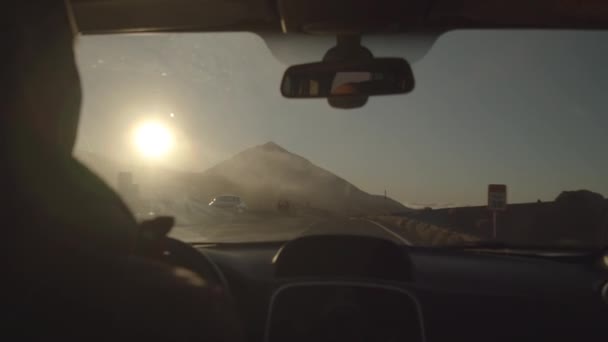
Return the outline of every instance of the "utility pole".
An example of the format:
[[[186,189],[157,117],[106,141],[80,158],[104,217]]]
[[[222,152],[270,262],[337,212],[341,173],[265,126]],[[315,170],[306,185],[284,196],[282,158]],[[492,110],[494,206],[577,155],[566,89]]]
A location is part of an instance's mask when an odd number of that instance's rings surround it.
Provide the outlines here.
[[[385,188],[384,192],[384,196],[385,210],[388,211],[388,206],[387,195],[387,191]]]

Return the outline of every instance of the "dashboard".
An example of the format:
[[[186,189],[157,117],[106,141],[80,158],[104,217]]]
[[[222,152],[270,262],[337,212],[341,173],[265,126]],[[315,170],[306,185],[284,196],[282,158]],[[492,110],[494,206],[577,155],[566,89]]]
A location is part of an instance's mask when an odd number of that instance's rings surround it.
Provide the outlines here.
[[[215,244],[195,245],[189,254],[177,257],[182,264],[189,258],[187,266],[205,272],[213,272],[232,297],[249,341],[445,341],[449,340],[488,341],[544,340],[605,341],[608,337],[608,266],[600,256],[585,254],[553,254],[549,256],[526,256],[477,250],[445,249],[404,246],[376,238],[344,235],[301,238],[285,243]]]
[[[267,327],[265,334],[267,341],[424,341],[424,331],[420,306],[415,297],[407,291],[394,286],[378,285],[352,281],[306,281],[282,286],[274,292],[270,300]]]

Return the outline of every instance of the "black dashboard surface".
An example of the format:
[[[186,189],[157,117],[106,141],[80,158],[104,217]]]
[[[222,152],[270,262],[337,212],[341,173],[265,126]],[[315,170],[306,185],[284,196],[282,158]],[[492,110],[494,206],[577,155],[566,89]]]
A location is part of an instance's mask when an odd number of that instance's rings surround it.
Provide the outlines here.
[[[314,321],[311,317],[301,317],[302,313],[311,310],[315,303],[326,304],[337,298],[350,298],[343,293],[350,293],[351,302],[369,302],[375,299],[385,305],[376,306],[374,316],[382,315],[383,306],[386,312],[399,312],[388,303],[405,299],[387,299],[387,293],[370,291],[353,295],[348,286],[354,284],[370,289],[386,288],[402,290],[410,295],[420,308],[420,317],[411,316],[404,304],[403,316],[412,320],[421,319],[423,330],[419,336],[415,331],[399,331],[391,337],[385,334],[368,334],[360,341],[382,341],[405,340],[393,336],[411,336],[407,340],[445,341],[450,340],[485,341],[541,340],[604,341],[608,340],[608,304],[601,299],[602,286],[608,281],[608,271],[596,263],[589,262],[587,258],[552,258],[509,255],[479,251],[398,246],[406,253],[411,264],[411,279],[379,279],[358,274],[333,276],[326,273],[319,276],[312,274],[284,276],[276,272],[276,256],[283,243],[255,243],[251,244],[224,244],[195,246],[199,251],[217,265],[226,280],[229,290],[233,295],[244,327],[251,341],[281,340],[275,336],[286,336],[285,332],[275,333],[271,329],[277,329],[277,322],[269,319],[276,303],[270,304],[280,291],[286,287],[299,287],[306,284],[342,284],[340,291],[320,293],[291,293],[291,301],[281,303],[281,317],[299,317],[300,330],[305,321]],[[362,322],[363,315],[354,315],[353,311],[369,311],[365,305],[357,305],[356,309],[322,324],[316,319],[316,326],[303,331],[319,330],[318,326],[325,326],[326,330],[341,325],[383,327],[384,323]],[[353,340],[349,335],[336,336],[325,333],[307,340]],[[310,264],[323,263],[309,253]],[[418,325],[401,322],[396,324],[406,328]],[[312,300],[316,296],[322,300]]]

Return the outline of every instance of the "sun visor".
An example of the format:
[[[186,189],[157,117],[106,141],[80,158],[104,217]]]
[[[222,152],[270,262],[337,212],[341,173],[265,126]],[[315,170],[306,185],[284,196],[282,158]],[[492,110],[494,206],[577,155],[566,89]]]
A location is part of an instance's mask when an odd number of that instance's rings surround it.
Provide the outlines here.
[[[145,0],[72,0],[73,8],[77,24],[80,31],[86,34],[109,33],[186,31],[196,32],[217,31],[268,30],[278,30],[278,20],[274,6],[270,6],[266,0]]]
[[[406,27],[418,27],[422,23],[429,3],[423,0],[330,0],[278,0],[278,6],[283,32],[299,32],[328,34],[374,32],[401,31]]]
[[[543,0],[515,2],[508,0],[437,0],[429,12],[428,24],[463,28],[469,26],[473,28],[493,27],[528,28],[608,28],[608,1],[602,0]]]

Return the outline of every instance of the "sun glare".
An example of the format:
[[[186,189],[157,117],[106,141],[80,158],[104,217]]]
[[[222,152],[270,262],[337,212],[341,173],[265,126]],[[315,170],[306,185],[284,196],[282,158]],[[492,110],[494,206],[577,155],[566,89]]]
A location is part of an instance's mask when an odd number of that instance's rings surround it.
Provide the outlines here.
[[[138,126],[135,131],[134,140],[136,146],[138,150],[144,157],[157,159],[167,155],[173,144],[173,136],[168,127],[158,122],[147,122]]]

